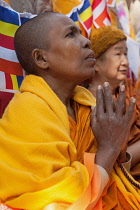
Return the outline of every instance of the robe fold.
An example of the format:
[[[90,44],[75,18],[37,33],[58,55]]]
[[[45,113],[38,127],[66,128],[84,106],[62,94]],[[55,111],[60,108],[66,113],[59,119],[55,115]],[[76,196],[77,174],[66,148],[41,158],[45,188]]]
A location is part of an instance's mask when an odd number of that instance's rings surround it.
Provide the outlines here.
[[[90,120],[91,106],[95,106],[95,99],[89,91],[82,87],[77,86],[73,93],[73,105],[76,115],[76,123],[68,116],[66,108],[57,96],[42,78],[37,76],[29,75],[24,80],[20,89],[21,93],[16,93],[6,109],[3,116],[0,120],[0,199],[9,206],[15,208],[31,210],[39,210],[43,209],[50,210],[56,209],[81,210],[111,210],[113,207],[115,210],[126,209],[140,210],[140,191],[128,181],[116,163],[110,176],[110,180],[104,190],[102,196],[98,197],[100,193],[101,183],[101,173],[94,161],[95,154],[97,149],[97,143],[92,132],[90,125]]]
[[[130,99],[130,97],[132,97],[136,98],[136,104],[134,112],[132,124],[130,132],[129,140],[128,145],[131,145],[137,141],[140,141],[140,94],[136,89],[133,84],[132,80],[128,79],[125,81],[126,91],[126,106],[128,107]],[[139,163],[131,169],[131,175],[133,175],[134,176],[136,180],[140,182],[140,163]]]
[[[129,141],[129,145],[131,145],[138,140],[140,140],[140,94],[136,89],[133,84],[132,80],[128,79],[125,81],[126,91],[126,106],[128,107],[130,101],[130,97],[132,97],[136,98],[136,104],[134,112],[133,120],[131,129],[130,134]]]

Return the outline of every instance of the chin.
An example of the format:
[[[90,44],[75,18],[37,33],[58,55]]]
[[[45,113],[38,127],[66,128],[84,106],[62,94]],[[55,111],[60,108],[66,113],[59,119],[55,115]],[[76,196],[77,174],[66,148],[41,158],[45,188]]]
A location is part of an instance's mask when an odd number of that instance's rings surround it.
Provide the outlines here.
[[[122,75],[117,79],[120,81],[122,81],[126,79],[128,77],[126,75]]]
[[[90,73],[90,77],[93,77],[95,74],[95,70],[93,68]]]
[[[95,71],[94,70],[90,70],[92,71],[86,72],[85,76],[85,80],[91,78],[95,75]]]

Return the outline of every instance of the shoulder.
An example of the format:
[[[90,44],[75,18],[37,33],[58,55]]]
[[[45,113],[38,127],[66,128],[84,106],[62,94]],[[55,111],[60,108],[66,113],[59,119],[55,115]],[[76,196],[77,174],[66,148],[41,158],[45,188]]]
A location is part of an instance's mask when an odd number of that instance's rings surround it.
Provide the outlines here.
[[[137,108],[139,108],[140,110],[140,94],[137,90],[134,83],[131,79],[126,79],[125,83],[126,87],[126,98],[129,99],[131,98],[129,97],[134,97],[136,100],[136,104]]]
[[[87,106],[95,106],[96,102],[96,99],[95,98],[90,91],[85,88],[81,86],[77,86],[74,91],[73,99],[80,104]]]
[[[139,94],[137,90],[136,89],[135,85],[132,79],[126,79],[125,82],[126,89],[126,93],[130,95],[130,97],[133,97],[137,94]]]

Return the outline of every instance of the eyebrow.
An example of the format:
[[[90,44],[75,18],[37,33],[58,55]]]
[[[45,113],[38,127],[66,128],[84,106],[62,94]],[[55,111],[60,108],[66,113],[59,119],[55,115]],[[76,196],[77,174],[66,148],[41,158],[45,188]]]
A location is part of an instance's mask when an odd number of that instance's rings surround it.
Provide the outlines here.
[[[71,26],[67,28],[73,31],[78,32],[79,31],[82,35],[82,31],[77,27],[75,26]]]
[[[116,47],[113,49],[118,50],[122,50],[124,48],[122,47]],[[128,48],[126,47],[127,52],[128,50]]]

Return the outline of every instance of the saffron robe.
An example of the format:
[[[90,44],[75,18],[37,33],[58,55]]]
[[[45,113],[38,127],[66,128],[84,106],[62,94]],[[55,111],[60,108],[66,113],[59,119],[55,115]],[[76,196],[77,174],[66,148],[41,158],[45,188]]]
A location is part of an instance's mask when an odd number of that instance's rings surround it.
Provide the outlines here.
[[[136,142],[140,140],[140,94],[137,90],[134,85],[134,82],[130,79],[126,79],[124,82],[124,84],[126,88],[126,109],[127,109],[129,105],[130,99],[132,97],[136,98],[136,105],[134,109],[134,113],[132,121],[131,130],[130,128],[130,133],[128,141],[128,146],[129,146]],[[132,168],[130,172],[136,180],[140,182],[140,163],[137,164],[137,165]],[[119,86],[116,90],[115,95],[116,98],[118,98],[119,92]],[[89,84],[89,82],[88,80],[86,83],[86,87],[88,82]]]
[[[130,99],[130,97],[132,97],[136,98],[136,105],[134,111],[133,119],[131,128],[130,133],[128,145],[131,145],[137,141],[139,141],[140,139],[140,94],[136,89],[134,85],[132,80],[128,79],[125,81],[126,91],[126,106],[128,107]],[[134,176],[136,180],[140,182],[140,163],[137,164],[137,165],[132,168],[130,173]]]
[[[132,209],[136,210],[140,209],[140,190],[133,186],[125,177],[116,163],[111,174],[110,179],[100,199],[95,203],[100,192],[101,178],[99,171],[94,162],[94,153],[97,149],[97,145],[90,127],[90,107],[95,105],[95,100],[89,91],[82,87],[76,87],[73,94],[73,104],[76,114],[76,126],[69,122],[69,118],[65,106],[41,77],[30,75],[24,79],[20,89],[21,93],[16,93],[6,109],[2,119],[0,119],[0,196],[1,200],[11,207],[32,210],[40,210],[54,203],[58,205],[62,203],[67,206],[66,209],[75,209],[71,207],[74,205],[80,206],[85,197],[86,199],[83,209],[92,210],[99,209],[110,210],[113,208],[118,210],[123,209],[127,210]],[[82,210],[79,206],[76,210]],[[86,154],[86,158],[82,157]]]
[[[126,103],[127,107],[128,107],[130,99],[130,97],[132,97],[136,98],[136,104],[134,112],[133,120],[131,129],[130,134],[128,145],[131,145],[138,140],[140,140],[140,94],[136,89],[134,85],[132,80],[128,79],[125,81],[126,91]]]

